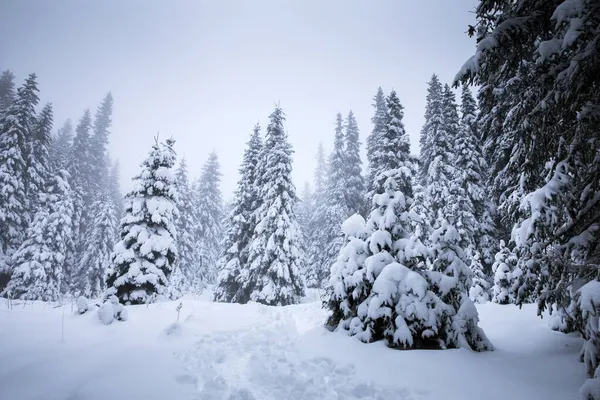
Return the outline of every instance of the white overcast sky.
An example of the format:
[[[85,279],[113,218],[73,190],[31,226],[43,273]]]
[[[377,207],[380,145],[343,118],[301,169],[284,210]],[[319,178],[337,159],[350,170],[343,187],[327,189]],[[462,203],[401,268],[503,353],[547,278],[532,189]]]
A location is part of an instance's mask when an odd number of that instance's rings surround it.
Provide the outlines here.
[[[163,138],[174,135],[178,155],[186,157],[192,176],[197,176],[210,151],[216,150],[222,164],[224,196],[229,199],[238,178],[237,170],[247,138],[258,120],[264,128],[276,102],[280,103],[287,116],[286,126],[294,149],[294,179],[298,188],[312,179],[317,144],[320,140],[330,150],[336,113],[353,109],[359,124],[363,144],[371,129],[372,99],[379,85],[386,93],[395,88],[405,108],[405,123],[415,154],[423,116],[427,82],[434,71],[448,83],[474,50],[475,42],[464,33],[474,21],[475,0],[346,0],[164,1],[0,0],[0,69],[11,69],[15,74],[19,85],[30,71],[38,74],[41,102],[53,102],[57,128],[69,116],[75,124],[86,108],[94,110],[109,90],[114,96],[114,113],[109,146],[112,157],[120,160],[123,190],[127,190],[158,131]]]

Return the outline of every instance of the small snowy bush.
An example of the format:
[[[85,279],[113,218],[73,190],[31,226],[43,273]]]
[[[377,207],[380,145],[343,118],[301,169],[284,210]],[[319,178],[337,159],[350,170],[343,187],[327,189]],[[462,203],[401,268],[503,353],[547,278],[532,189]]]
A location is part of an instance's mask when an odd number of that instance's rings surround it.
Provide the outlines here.
[[[103,324],[108,325],[109,325],[113,322],[114,318],[114,313],[113,304],[109,302],[105,302],[100,308],[98,311],[98,315]]]
[[[76,303],[78,311],[79,314],[83,314],[89,310],[89,306],[87,298],[83,296],[79,296],[76,301]]]
[[[121,321],[127,321],[128,317],[128,312],[124,305],[119,303],[118,298],[113,294],[100,308],[98,312],[99,318],[105,325],[111,324],[115,319]]]

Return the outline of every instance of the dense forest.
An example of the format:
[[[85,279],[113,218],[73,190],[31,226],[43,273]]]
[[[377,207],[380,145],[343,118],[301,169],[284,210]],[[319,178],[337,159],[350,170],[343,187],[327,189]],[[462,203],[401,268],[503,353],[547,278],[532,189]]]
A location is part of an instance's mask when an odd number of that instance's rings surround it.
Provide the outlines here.
[[[196,294],[211,284],[216,302],[283,306],[298,303],[308,288],[318,288],[329,317],[325,323],[329,330],[344,331],[364,342],[384,341],[389,347],[401,349],[435,349],[466,348],[477,352],[495,349],[481,328],[475,303],[492,302],[508,306],[538,303],[539,313],[551,312],[553,330],[581,333],[585,341],[581,354],[589,378],[581,389],[584,398],[600,399],[599,267],[600,195],[600,3],[592,0],[528,1],[481,0],[477,8],[477,24],[468,28],[478,45],[453,82],[443,82],[433,73],[426,91],[425,122],[419,135],[419,154],[414,156],[403,121],[402,89],[387,91],[374,87],[372,128],[363,144],[354,112],[333,114],[329,155],[316,143],[314,181],[304,185],[300,196],[291,178],[293,150],[285,126],[284,108],[276,104],[266,127],[248,126],[248,140],[239,168],[239,181],[231,202],[224,204],[218,155],[213,152],[196,178],[191,178],[185,159],[177,159],[176,138],[157,136],[128,193],[121,195],[119,165],[108,153],[113,102],[110,92],[93,112],[86,110],[75,125],[69,120],[55,128],[52,104],[39,105],[36,74],[31,74],[17,89],[14,75],[7,69],[0,78],[0,285],[4,298],[58,302],[81,297],[105,300],[114,295],[123,305],[144,304]]]

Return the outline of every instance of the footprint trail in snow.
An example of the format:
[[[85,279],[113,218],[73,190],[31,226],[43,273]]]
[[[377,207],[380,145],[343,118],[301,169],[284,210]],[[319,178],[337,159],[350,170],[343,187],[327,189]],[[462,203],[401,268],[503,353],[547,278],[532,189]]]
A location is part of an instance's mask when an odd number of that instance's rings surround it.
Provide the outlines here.
[[[304,358],[298,349],[297,343],[299,336],[293,316],[285,309],[265,309],[265,322],[244,330],[224,331],[216,332],[202,336],[190,349],[176,353],[188,370],[190,375],[180,375],[175,378],[178,383],[190,386],[193,399],[212,400],[325,400],[342,399],[385,400],[389,399],[402,400],[417,400],[421,398],[405,389],[381,386],[361,379],[352,365],[340,365],[327,358]]]

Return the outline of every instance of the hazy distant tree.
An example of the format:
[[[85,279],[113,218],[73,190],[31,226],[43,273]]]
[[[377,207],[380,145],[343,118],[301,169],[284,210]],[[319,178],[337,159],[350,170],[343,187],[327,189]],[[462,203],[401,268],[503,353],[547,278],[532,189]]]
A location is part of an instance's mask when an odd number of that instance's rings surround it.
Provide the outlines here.
[[[193,291],[199,291],[206,283],[206,275],[204,270],[200,268],[200,262],[197,258],[198,254],[196,250],[197,244],[194,240],[194,235],[198,225],[197,212],[194,206],[192,190],[190,186],[186,160],[182,159],[175,173],[175,183],[179,196],[177,202],[179,213],[175,220],[177,232],[177,243],[178,257],[175,269],[179,269],[179,276],[171,281],[171,286],[176,288],[177,291],[183,294]]]
[[[94,183],[91,171],[90,155],[91,139],[90,135],[91,123],[91,116],[89,110],[85,111],[76,128],[76,133],[70,151],[67,167],[70,177],[70,182],[73,195],[73,202],[74,210],[72,218],[73,225],[72,230],[73,239],[68,250],[64,277],[66,281],[65,288],[81,292],[85,289],[81,287],[76,288],[72,286],[75,282],[83,282],[83,276],[86,272],[77,270],[85,244],[84,239],[91,221],[90,216],[92,200],[92,187]]]
[[[110,91],[103,100],[96,112],[93,125],[93,134],[90,138],[90,144],[89,153],[90,173],[94,180],[94,184],[92,187],[96,196],[102,193],[106,188],[106,180],[109,172],[109,168],[107,164],[107,150],[109,130],[112,121],[111,120],[113,104],[113,99]]]
[[[223,236],[222,224],[223,216],[223,202],[220,188],[221,176],[220,167],[217,154],[212,152],[209,157],[203,168],[196,195],[197,197],[197,208],[198,218],[197,231],[198,245],[200,252],[200,262],[208,283],[214,283],[216,279],[216,266],[220,253],[220,246]]]
[[[113,203],[114,209],[118,219],[119,219],[123,216],[124,208],[123,196],[121,191],[120,184],[120,166],[118,160],[111,164],[108,179],[107,186],[107,190]]]
[[[142,164],[142,172],[135,178],[132,191],[126,195],[125,214],[121,221],[120,241],[115,245],[107,280],[108,293],[116,295],[122,303],[135,304],[152,302],[158,296],[166,296],[170,276],[177,257],[175,220],[178,214],[177,205],[177,194],[174,175],[171,170],[175,163],[174,141],[170,138],[164,143],[159,143],[157,138],[148,157]]]
[[[309,250],[309,266],[307,270],[307,286],[312,287],[323,287],[328,279],[331,266],[335,261],[344,242],[341,230],[341,224],[351,213],[346,203],[347,190],[344,179],[345,175],[345,163],[344,144],[343,123],[342,116],[338,113],[336,117],[336,124],[333,150],[329,157],[326,180],[323,198],[315,207],[315,224],[319,227],[314,229],[314,234],[311,238]]]
[[[15,94],[14,74],[8,70],[4,70],[0,76],[0,114],[9,107],[16,97]]]
[[[56,134],[52,136],[49,148],[49,156],[51,168],[54,169],[65,168],[68,163],[70,148],[72,144],[74,133],[72,123],[70,119],[67,119],[62,126],[58,129]]]

